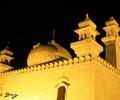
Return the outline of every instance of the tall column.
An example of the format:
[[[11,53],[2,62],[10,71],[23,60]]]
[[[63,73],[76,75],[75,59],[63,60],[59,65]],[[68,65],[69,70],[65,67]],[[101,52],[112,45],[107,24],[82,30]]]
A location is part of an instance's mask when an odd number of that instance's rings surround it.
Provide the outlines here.
[[[116,20],[112,17],[107,21],[105,22],[106,26],[102,28],[104,29],[106,33],[106,37],[102,38],[102,40],[105,45],[105,54],[106,60],[117,68],[120,69],[120,36],[119,35],[120,29],[119,25]]]

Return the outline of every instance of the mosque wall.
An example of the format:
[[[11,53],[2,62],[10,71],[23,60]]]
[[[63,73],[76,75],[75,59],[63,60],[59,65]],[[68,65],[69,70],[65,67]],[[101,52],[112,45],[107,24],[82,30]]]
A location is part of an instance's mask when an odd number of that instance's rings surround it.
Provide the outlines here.
[[[19,73],[15,73],[7,75],[2,75],[0,80],[3,80],[1,81],[0,82],[0,86],[2,89],[0,98],[2,98],[4,100],[13,100],[11,99],[20,100],[56,100],[57,98],[58,88],[61,86],[65,86],[66,90],[65,96],[65,100],[94,100],[94,84],[95,86],[94,77],[94,72],[95,64],[92,62],[87,62],[83,63],[73,64],[70,65],[62,66],[54,68],[46,69],[35,71]]]
[[[119,96],[120,90],[120,71],[116,69],[111,65],[104,60],[100,58],[96,59],[98,60],[87,60],[82,62],[76,63],[77,59],[75,61],[75,58],[74,63],[64,64],[63,66],[63,62],[59,62],[59,66],[55,66],[55,62],[54,65],[50,64],[49,68],[46,64],[46,67],[42,65],[42,66],[33,67],[16,71],[4,73],[5,74],[0,74],[0,100],[50,100],[57,100],[58,91],[59,87],[65,87],[65,100],[120,100],[120,94]],[[73,61],[73,60],[69,60],[68,62],[69,62]]]
[[[108,68],[106,68],[106,67],[102,65],[100,66],[96,66],[95,73],[95,100],[120,100],[120,75],[117,75],[114,71],[115,69],[111,67],[112,70],[109,70],[107,69],[109,68],[110,69],[110,65]]]

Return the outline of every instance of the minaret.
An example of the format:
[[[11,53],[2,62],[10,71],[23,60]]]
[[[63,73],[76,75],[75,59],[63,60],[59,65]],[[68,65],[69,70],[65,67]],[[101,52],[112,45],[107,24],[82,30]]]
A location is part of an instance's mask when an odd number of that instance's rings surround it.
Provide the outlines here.
[[[112,17],[107,21],[105,22],[106,26],[102,28],[104,29],[106,33],[106,37],[102,38],[103,43],[104,41],[105,46],[106,60],[117,68],[120,69],[120,36],[119,35],[120,29],[119,25],[116,20]]]
[[[74,51],[77,56],[77,57],[82,56],[86,56],[88,55],[94,58],[98,57],[100,53],[101,52],[103,51],[103,47],[99,44],[98,44],[96,40],[96,36],[100,34],[96,29],[96,26],[94,22],[89,18],[88,14],[86,14],[86,16],[85,20],[79,23],[78,24],[79,29],[78,29],[73,32],[76,32],[79,36],[79,40],[77,42],[71,43],[71,47]]]
[[[12,67],[10,65],[11,60],[12,60],[15,58],[11,57],[13,54],[13,52],[9,50],[9,49],[8,45],[6,48],[0,51],[0,72],[2,72],[12,69]]]

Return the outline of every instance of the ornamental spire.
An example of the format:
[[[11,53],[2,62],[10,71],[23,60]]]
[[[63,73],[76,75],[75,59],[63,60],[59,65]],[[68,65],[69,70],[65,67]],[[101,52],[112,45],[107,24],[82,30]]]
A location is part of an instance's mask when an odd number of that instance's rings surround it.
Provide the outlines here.
[[[97,35],[101,34],[96,30],[97,27],[95,23],[89,18],[88,14],[87,12],[85,20],[82,20],[84,21],[78,23],[79,28],[74,31],[76,33],[79,35],[79,38],[77,42],[71,43],[71,47],[74,51],[77,56],[77,57],[82,56],[89,56],[89,55],[93,57],[94,58],[98,57],[101,52],[103,51],[103,47],[98,43],[97,43],[96,39],[96,35]]]
[[[78,29],[73,32],[76,32],[79,36],[79,40],[80,40],[89,39],[87,38],[95,40],[97,35],[101,34],[96,30],[97,27],[95,23],[89,18],[88,13],[87,12],[85,20],[82,21],[78,23],[79,29]]]

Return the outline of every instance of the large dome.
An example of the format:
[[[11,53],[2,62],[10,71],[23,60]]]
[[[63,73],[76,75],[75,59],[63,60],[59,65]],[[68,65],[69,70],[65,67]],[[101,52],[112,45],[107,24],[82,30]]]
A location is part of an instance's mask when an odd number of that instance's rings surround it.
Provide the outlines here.
[[[45,45],[41,45],[39,42],[37,45],[33,46],[33,48],[30,52],[27,59],[27,63],[28,67],[35,65],[44,63],[48,62],[53,61],[60,58],[70,59],[71,58],[71,54],[64,48],[62,47],[58,44],[53,41],[52,42]]]

